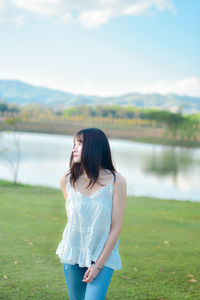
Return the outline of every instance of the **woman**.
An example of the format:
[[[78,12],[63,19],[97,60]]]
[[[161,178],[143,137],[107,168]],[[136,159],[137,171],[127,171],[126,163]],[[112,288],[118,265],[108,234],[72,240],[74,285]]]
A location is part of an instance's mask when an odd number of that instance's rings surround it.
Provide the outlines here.
[[[68,173],[63,175],[60,180],[61,187],[66,203],[66,207],[68,219],[66,227],[63,233],[63,237],[57,249],[56,253],[62,261],[70,300],[104,300],[114,271],[122,268],[118,247],[119,241],[119,236],[121,229],[124,215],[126,198],[126,182],[124,178],[121,174],[117,173],[113,165],[108,140],[104,133],[100,129],[94,128],[80,130],[75,136],[73,149],[70,160],[70,168]]]

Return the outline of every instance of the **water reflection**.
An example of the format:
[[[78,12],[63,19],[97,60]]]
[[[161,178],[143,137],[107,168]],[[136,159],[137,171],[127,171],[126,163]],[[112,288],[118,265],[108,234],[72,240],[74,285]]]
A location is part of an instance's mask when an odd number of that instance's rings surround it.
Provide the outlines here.
[[[155,175],[162,176],[171,175],[173,178],[175,184],[177,181],[177,176],[181,171],[188,172],[194,162],[191,151],[190,149],[184,149],[173,147],[169,148],[171,149],[162,149],[161,153],[159,153],[154,149],[149,155],[145,157],[145,163],[143,167],[146,173],[157,174]]]
[[[192,149],[132,142],[121,140],[110,140],[111,149],[113,156],[114,163],[118,171],[122,173],[127,181],[128,195],[139,195],[170,199],[174,199],[200,201],[200,149]],[[31,133],[22,133],[21,135],[21,140],[20,144],[21,150],[21,158],[19,170],[18,181],[25,183],[49,186],[59,188],[59,181],[60,175],[68,170],[69,160],[73,145],[73,136]],[[12,176],[5,164],[5,157],[0,154],[0,178],[4,179],[13,180]],[[12,146],[9,153],[12,163],[16,163],[16,149]],[[8,139],[8,134],[3,135]]]

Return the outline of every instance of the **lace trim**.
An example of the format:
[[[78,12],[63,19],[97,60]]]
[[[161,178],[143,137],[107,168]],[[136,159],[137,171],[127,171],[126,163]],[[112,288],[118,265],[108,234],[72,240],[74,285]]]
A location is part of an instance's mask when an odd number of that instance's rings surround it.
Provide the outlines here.
[[[80,190],[76,188],[75,190],[73,187],[74,186],[71,186],[75,191],[76,192],[80,195],[82,196],[80,197],[86,198],[90,198],[90,199],[94,198],[98,195],[100,194],[105,190],[110,187],[113,181],[113,180],[106,185],[94,192],[89,195],[84,195],[79,191]]]
[[[101,188],[94,192],[89,195],[83,195],[80,191],[79,189],[73,187],[70,182],[70,173],[68,177],[67,189],[68,191],[70,187],[71,188],[81,196],[81,197],[90,199],[94,198],[101,193],[106,189],[109,187],[111,187],[110,190],[111,193],[113,191],[113,187],[114,177],[113,178],[111,181]],[[115,173],[115,177],[116,176],[120,173]]]

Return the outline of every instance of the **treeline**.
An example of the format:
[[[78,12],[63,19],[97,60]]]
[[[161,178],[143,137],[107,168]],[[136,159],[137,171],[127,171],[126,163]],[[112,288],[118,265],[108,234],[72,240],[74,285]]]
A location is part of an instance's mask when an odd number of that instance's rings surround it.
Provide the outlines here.
[[[24,121],[33,121],[35,122],[43,120],[50,122],[55,120],[62,121],[69,120],[67,121],[83,122],[92,121],[99,123],[117,124],[120,126],[132,126],[165,127],[168,133],[175,139],[179,136],[180,139],[195,140],[197,132],[200,132],[200,114],[183,115],[181,112],[171,112],[167,110],[162,110],[146,108],[138,108],[130,106],[120,106],[116,105],[110,106],[79,106],[73,107],[63,110],[55,111],[51,106],[43,106],[39,104],[28,104],[21,107],[4,103],[0,103],[0,110],[1,118],[7,119],[14,119]]]
[[[110,106],[111,105],[93,106],[77,106],[62,110],[54,110],[54,108],[50,106],[44,106],[36,103],[24,105],[25,106],[20,107],[14,104],[0,103],[0,111],[1,115],[10,115],[15,114],[27,117],[28,118],[34,117],[38,117],[59,116],[66,119],[74,117],[83,117],[80,119],[96,118],[125,119],[155,120],[159,124],[170,122],[175,122],[179,124],[186,120],[191,122],[194,124],[200,123],[200,113],[196,114],[184,115],[180,112],[171,112],[168,110],[162,110],[146,108],[138,108],[131,106],[120,106],[116,105]]]
[[[111,106],[78,106],[69,108],[62,110],[55,110],[54,107],[49,106],[45,106],[35,103],[19,106],[2,103],[0,103],[0,120],[10,125],[20,124],[20,122],[55,124],[69,122],[69,124],[82,124],[82,126],[101,126],[114,129],[132,130],[140,128],[151,128],[151,132],[153,132],[154,128],[163,128],[165,133],[163,137],[175,141],[190,143],[194,143],[199,140],[200,130],[200,113],[196,114],[185,115],[180,112],[171,112],[167,110],[162,110],[146,108],[138,108],[130,106],[119,106],[115,105]]]
[[[119,106],[115,105],[113,106],[81,106],[69,108],[64,111],[64,116],[67,117],[78,116],[82,116],[86,118],[90,117],[113,118],[113,119],[117,118],[130,119],[137,118],[151,120],[155,120],[159,123],[166,122],[167,120],[171,121],[174,120],[179,123],[186,119],[191,121],[195,123],[200,123],[200,113],[191,115],[184,115],[180,112],[171,112],[168,110],[162,110],[146,108],[138,108],[131,106]]]
[[[157,126],[163,125],[167,124],[173,126],[176,124],[177,127],[187,124],[189,124],[195,128],[200,128],[200,113],[198,114],[183,115],[181,112],[171,112],[168,110],[158,110],[157,108],[153,109],[147,108],[126,107],[118,106],[81,106],[77,107],[69,108],[64,111],[64,117],[69,118],[75,116],[81,116],[85,118],[96,118],[94,117],[117,119],[131,119],[152,120],[156,121]]]
[[[1,113],[8,112],[14,112],[18,113],[20,111],[19,107],[14,104],[0,103],[0,111]]]
[[[74,116],[81,116],[86,119],[93,118],[98,118],[115,120],[119,119],[123,123],[138,125],[142,125],[154,127],[161,127],[161,126],[166,128],[166,135],[170,135],[174,140],[178,139],[182,140],[195,141],[198,133],[200,129],[200,113],[198,114],[184,115],[180,112],[171,112],[167,110],[162,110],[146,108],[127,107],[115,106],[94,106],[96,107],[88,106],[81,106],[67,109],[64,111],[64,115],[66,118],[70,118]],[[141,120],[141,122],[133,122],[129,122],[129,120]]]

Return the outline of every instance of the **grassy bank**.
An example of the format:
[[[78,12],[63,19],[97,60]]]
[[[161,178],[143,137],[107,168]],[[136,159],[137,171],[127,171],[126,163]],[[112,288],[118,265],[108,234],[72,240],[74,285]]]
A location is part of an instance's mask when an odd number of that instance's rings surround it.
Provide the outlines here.
[[[136,126],[134,125],[129,126],[125,124],[111,124],[92,122],[75,122],[69,121],[61,122],[57,121],[35,122],[28,122],[24,121],[22,122],[18,122],[14,125],[9,125],[2,121],[0,121],[0,130],[16,130],[28,132],[46,133],[55,134],[74,135],[78,131],[83,128],[92,127],[96,127],[102,129],[106,134],[110,138],[124,139],[127,140],[147,143],[167,145],[172,145],[188,147],[200,147],[200,134],[198,134],[196,141],[178,140],[173,140],[169,135],[168,138],[165,134],[166,131],[165,128]]]
[[[163,299],[167,300],[200,299],[200,279],[199,272],[200,250],[199,229],[200,203],[155,199],[139,197],[128,197],[124,222],[120,238],[120,252],[123,266],[121,270],[114,272],[106,299],[114,300],[119,299]],[[61,238],[62,232],[66,223],[66,216],[64,206],[64,200],[59,190],[49,188],[19,184],[15,185],[5,181],[0,181],[1,214],[0,218],[1,228],[1,242],[0,246],[1,262],[1,268],[0,299],[13,300],[30,299],[58,300],[65,299],[67,294],[62,267],[55,253],[56,248]]]

